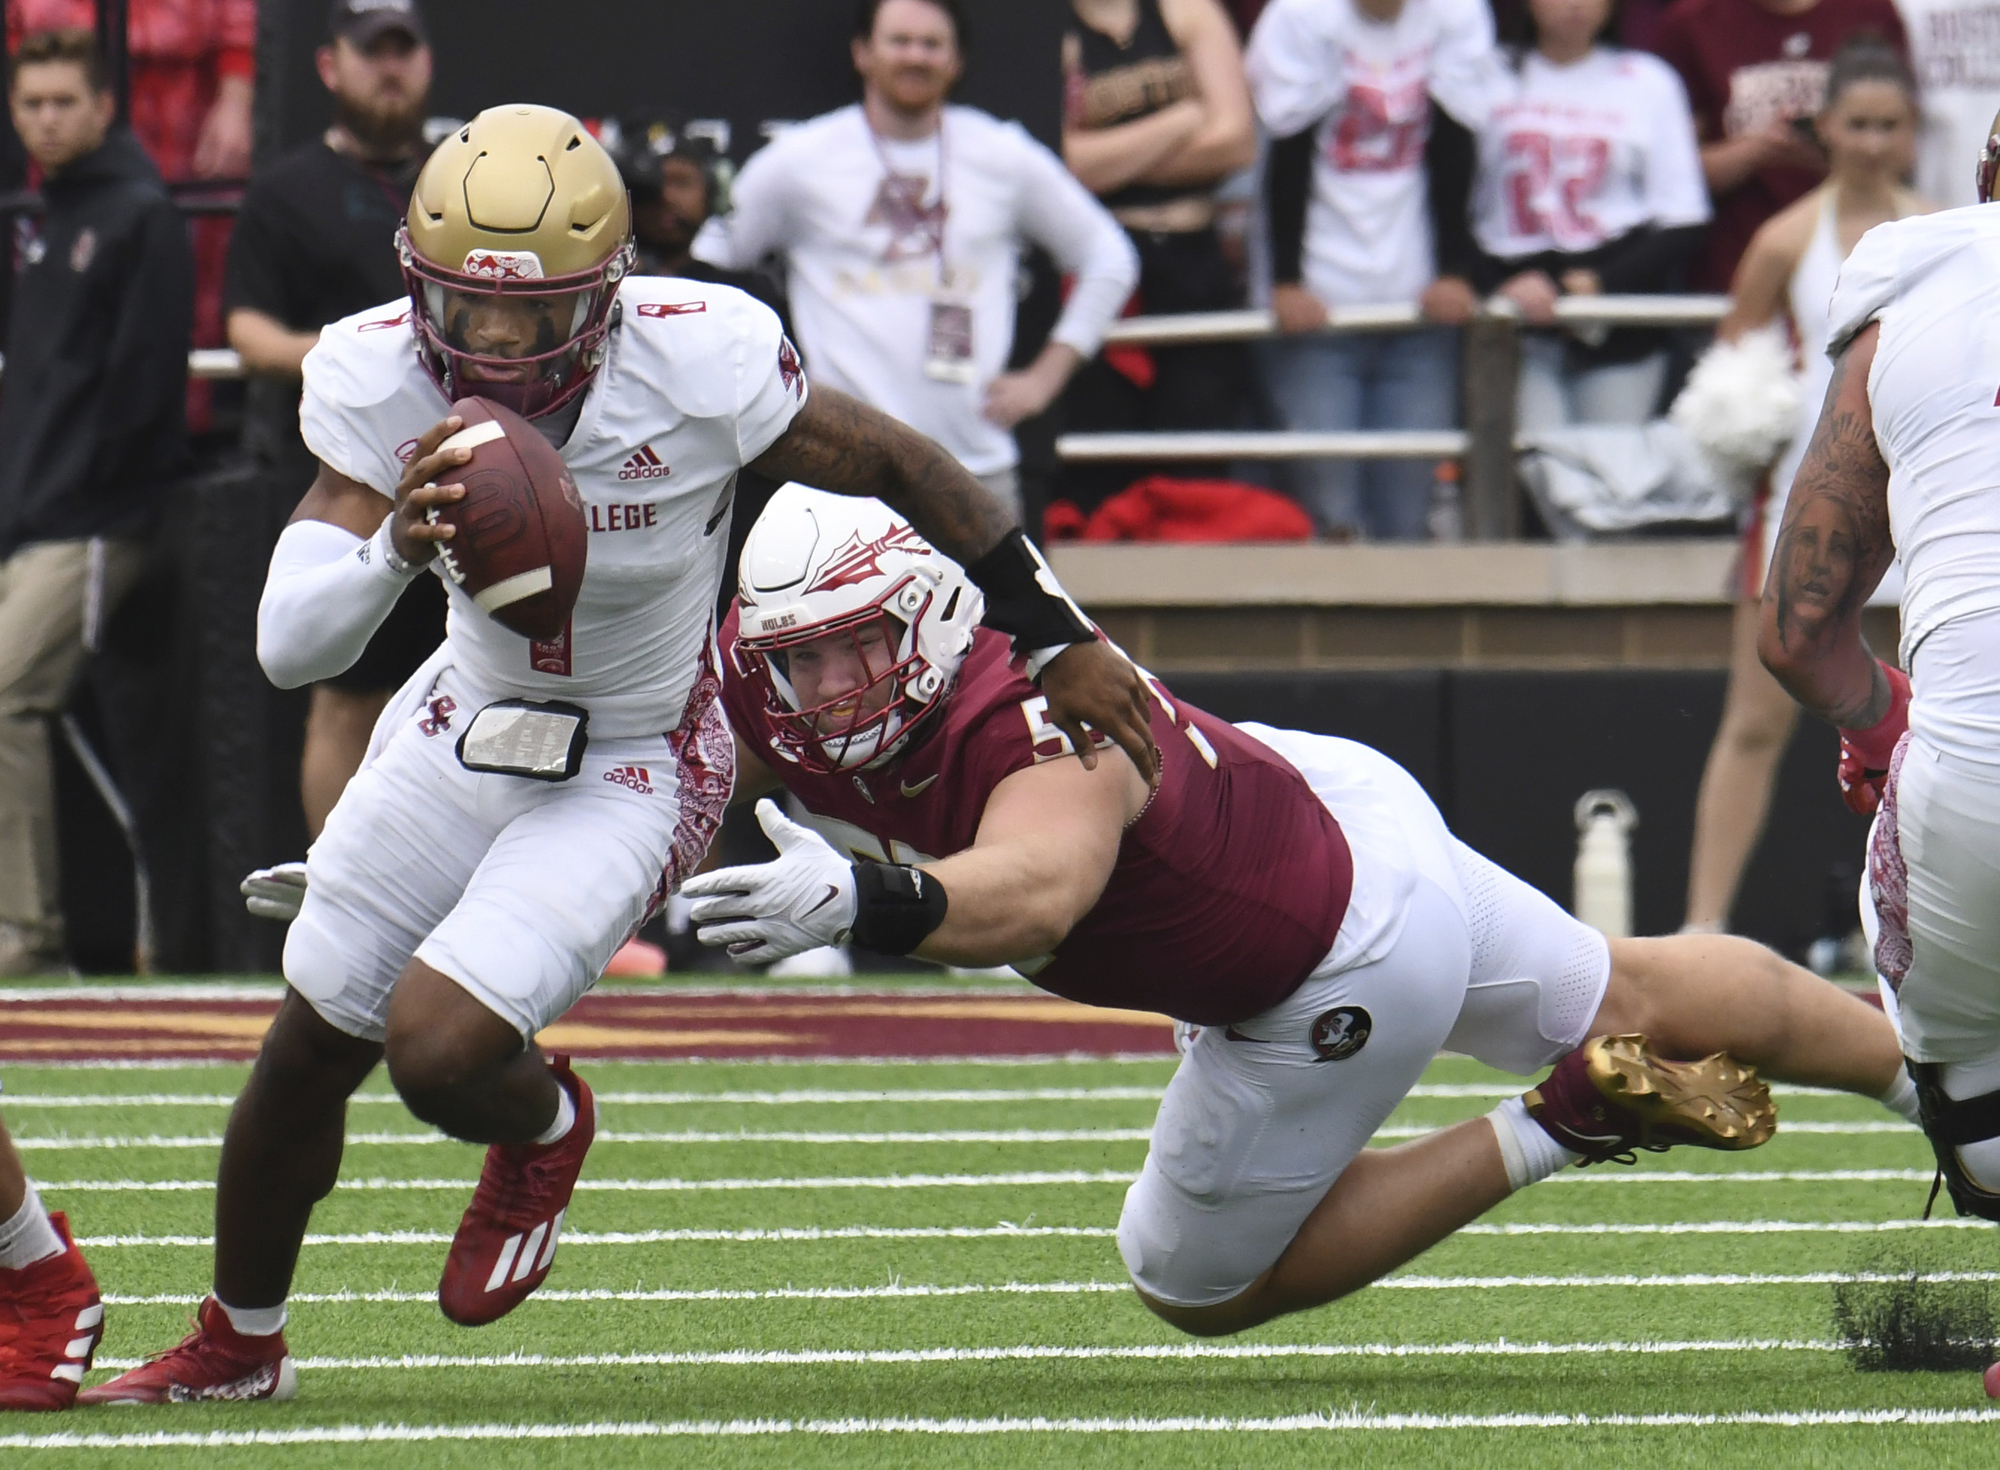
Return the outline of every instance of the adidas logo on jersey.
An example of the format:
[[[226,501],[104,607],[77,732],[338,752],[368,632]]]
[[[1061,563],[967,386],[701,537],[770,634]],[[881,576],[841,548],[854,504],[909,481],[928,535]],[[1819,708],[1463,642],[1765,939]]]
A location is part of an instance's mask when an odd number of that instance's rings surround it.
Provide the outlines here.
[[[602,778],[608,782],[624,786],[638,794],[653,794],[654,788],[650,783],[650,772],[646,767],[624,766],[605,772]]]
[[[631,481],[664,478],[670,474],[670,467],[660,460],[650,446],[645,446],[626,461],[616,477],[620,481]]]

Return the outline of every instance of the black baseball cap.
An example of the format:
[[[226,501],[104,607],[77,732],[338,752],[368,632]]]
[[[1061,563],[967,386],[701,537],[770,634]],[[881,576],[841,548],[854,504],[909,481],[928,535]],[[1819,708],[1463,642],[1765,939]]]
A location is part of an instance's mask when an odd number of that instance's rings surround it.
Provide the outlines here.
[[[329,37],[344,38],[357,48],[365,49],[390,31],[402,31],[419,43],[427,43],[427,35],[422,18],[412,0],[334,0],[329,17]]]

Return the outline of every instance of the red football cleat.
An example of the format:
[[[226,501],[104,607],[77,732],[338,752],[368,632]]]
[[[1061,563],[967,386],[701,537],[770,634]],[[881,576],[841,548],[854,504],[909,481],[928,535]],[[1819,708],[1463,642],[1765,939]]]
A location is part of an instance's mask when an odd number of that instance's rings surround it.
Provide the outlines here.
[[[176,1347],[106,1383],[85,1390],[77,1396],[79,1403],[128,1405],[212,1401],[289,1400],[297,1394],[296,1371],[281,1332],[264,1337],[238,1334],[213,1295],[201,1302],[194,1331]]]
[[[66,1248],[64,1253],[19,1269],[0,1268],[0,1410],[51,1411],[70,1407],[103,1335],[103,1308],[95,1279],[72,1239],[64,1213],[51,1211],[50,1219]]]
[[[1654,1055],[1641,1034],[1595,1037],[1557,1063],[1549,1077],[1522,1097],[1529,1113],[1561,1145],[1584,1156],[1582,1162],[1634,1162],[1636,1150],[1661,1152],[1675,1145],[1737,1151],[1759,1146],[1774,1135],[1777,1115],[1767,1087],[1753,1070],[1721,1052],[1695,1062],[1674,1062]]]
[[[465,1326],[485,1325],[507,1314],[541,1285],[551,1268],[568,1203],[596,1130],[596,1105],[590,1087],[570,1069],[568,1056],[557,1054],[550,1059],[550,1071],[575,1102],[577,1118],[568,1135],[552,1145],[490,1145],[475,1193],[452,1243],[439,1289],[440,1308],[451,1321]]]

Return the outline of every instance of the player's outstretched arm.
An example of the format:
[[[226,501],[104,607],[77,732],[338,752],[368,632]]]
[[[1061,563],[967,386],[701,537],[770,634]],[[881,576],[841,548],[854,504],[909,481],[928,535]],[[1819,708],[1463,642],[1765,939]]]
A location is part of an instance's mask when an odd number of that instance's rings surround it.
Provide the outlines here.
[[[823,945],[855,942],[884,954],[917,954],[944,963],[986,967],[1037,958],[1050,952],[1097,902],[1116,862],[1123,830],[1144,808],[1150,789],[1132,764],[1114,749],[1106,753],[1105,771],[1093,775],[1067,757],[1018,771],[1001,782],[989,796],[973,846],[958,855],[917,867],[848,859],[817,833],[788,819],[772,801],[759,801],[756,815],[780,854],[773,862],[721,869],[693,877],[684,886],[700,942],[754,963],[770,962]]]
[[[1861,611],[1894,557],[1887,498],[1889,471],[1875,440],[1867,383],[1880,330],[1873,322],[1854,337],[1839,355],[1823,409],[1791,491],[1763,598],[1759,654],[1768,669],[1805,709],[1844,729],[1866,730],[1890,713],[1891,681],[1861,638]]]
[[[836,493],[877,498],[906,518],[925,539],[960,563],[987,599],[986,623],[1009,635],[1050,699],[1049,718],[1082,753],[1085,770],[1098,763],[1085,723],[1113,738],[1150,782],[1157,780],[1158,765],[1149,727],[1150,691],[1130,662],[1096,639],[1094,628],[1062,591],[1052,572],[1000,502],[941,446],[893,418],[836,390],[816,387],[784,432],[749,468],[781,482],[791,480]]]
[[[1068,756],[1018,771],[998,784],[987,801],[972,848],[921,867],[942,885],[948,900],[944,920],[913,952],[920,957],[951,965],[985,967],[1046,956],[1097,903],[1114,868],[1124,830],[1145,807],[1150,789],[1135,767],[1116,750],[1106,752],[1107,779],[1087,772]]]

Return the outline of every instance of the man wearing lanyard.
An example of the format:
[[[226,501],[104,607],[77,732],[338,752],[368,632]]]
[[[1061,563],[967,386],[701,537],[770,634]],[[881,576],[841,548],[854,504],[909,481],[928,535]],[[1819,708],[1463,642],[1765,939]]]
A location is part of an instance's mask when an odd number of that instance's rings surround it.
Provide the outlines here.
[[[227,335],[251,374],[245,443],[268,472],[275,521],[287,515],[318,469],[299,436],[301,364],[325,325],[405,292],[394,240],[427,150],[421,136],[433,64],[422,20],[410,0],[334,0],[327,43],[316,54],[319,75],[334,99],[335,120],[323,136],[273,161],[253,179],[241,209],[228,260],[225,295]],[[365,753],[370,733],[389,696],[437,646],[444,634],[444,593],[435,578],[424,578],[404,596],[356,663],[337,678],[314,685],[302,763],[301,790],[309,835],[315,837]]]
[[[1019,514],[1018,454],[1010,429],[1045,409],[1098,345],[1137,281],[1137,259],[1121,228],[1055,157],[1017,125],[945,100],[962,72],[965,29],[958,0],[864,0],[851,53],[864,87],[863,101],[786,130],[749,160],[733,187],[732,212],[709,221],[693,245],[697,259],[744,270],[775,253],[786,259],[794,324],[814,378],[848,392],[933,437]],[[1064,311],[1038,357],[1019,372],[1004,371],[1013,341],[1018,263],[1024,240],[1043,246],[1073,282]]]

